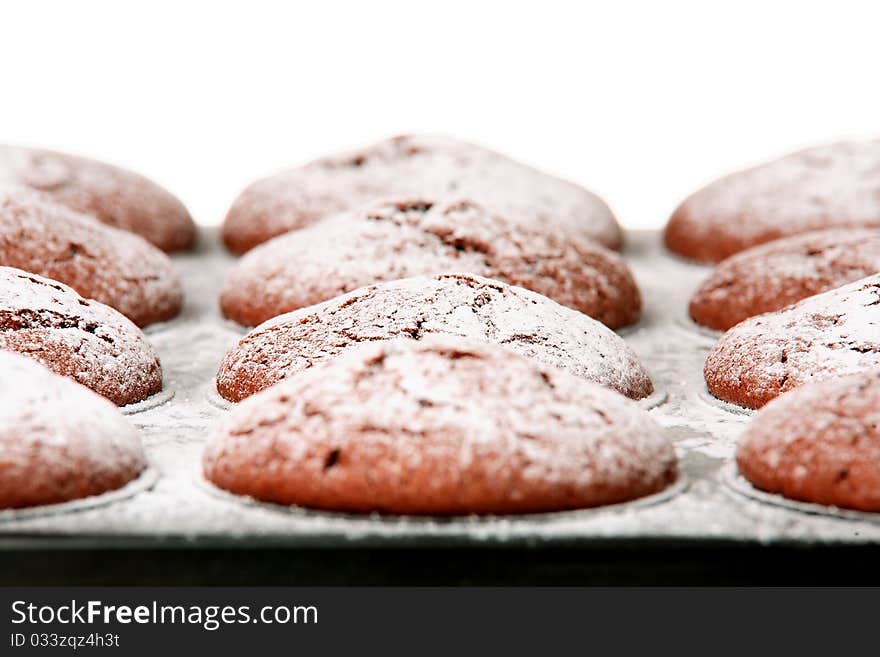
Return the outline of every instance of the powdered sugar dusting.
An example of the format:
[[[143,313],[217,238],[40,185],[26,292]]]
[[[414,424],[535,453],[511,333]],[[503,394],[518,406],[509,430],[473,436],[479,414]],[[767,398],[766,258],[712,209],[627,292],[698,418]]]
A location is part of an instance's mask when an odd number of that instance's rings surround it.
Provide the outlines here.
[[[880,365],[880,273],[805,300],[774,313],[765,314],[745,321],[724,334],[708,356],[705,369],[706,382],[711,392],[720,398],[753,408],[759,407],[774,397],[805,383],[856,372]]]
[[[474,199],[492,210],[532,227],[541,226],[556,232],[562,231],[580,239],[592,239],[610,248],[620,248],[621,231],[607,205],[593,194],[578,186],[543,173],[489,150],[443,137],[401,136],[355,151],[322,158],[304,166],[255,182],[236,199],[223,225],[224,238],[230,247],[239,252],[282,233],[301,228],[327,216],[368,202],[392,198],[434,198],[451,195]]]
[[[690,301],[690,315],[700,324],[724,330],[751,316],[776,310],[807,297],[850,283],[880,271],[880,230],[851,228],[816,231],[777,240],[745,250],[723,261],[701,285]]]
[[[345,506],[348,486],[353,491],[347,504],[416,512],[523,511],[603,504],[657,492],[675,479],[675,453],[659,426],[633,402],[600,386],[507,352],[496,345],[447,335],[431,335],[420,341],[394,340],[360,346],[254,396],[232,410],[205,454],[206,471],[216,484],[269,500],[290,490],[293,480],[306,489],[297,500],[309,507],[309,500],[335,499]],[[362,469],[370,470],[370,495],[359,499]],[[343,480],[325,475],[338,461]]]
[[[29,359],[10,352],[0,351],[0,462],[0,508],[45,496],[44,503],[56,502],[78,496],[70,494],[83,490],[95,495],[108,485],[115,488],[136,477],[146,466],[145,456],[136,432],[110,403],[81,386],[56,375]]]
[[[135,173],[94,160],[46,150],[0,145],[0,181],[22,185],[41,192],[69,208],[92,216],[107,224],[138,234],[164,251],[174,251],[190,247],[195,237],[195,226],[185,207],[172,195],[151,181]]]
[[[625,342],[601,323],[538,294],[497,281],[466,274],[449,274],[392,281],[368,287],[320,304],[274,318],[253,330],[224,358],[217,375],[218,391],[234,402],[364,342],[401,337],[417,339],[438,333],[483,339],[618,391],[632,398],[646,397],[653,389],[649,376]]]
[[[469,200],[384,202],[337,215],[308,228],[275,238],[244,256],[225,282],[220,301],[226,315],[244,324],[254,325],[279,314],[308,306],[372,283],[415,276],[454,272],[467,272],[528,288],[591,316],[613,328],[637,321],[641,306],[639,292],[625,263],[614,253],[590,242],[560,239],[550,233],[525,229]]]
[[[849,226],[880,227],[880,140],[857,142],[842,142],[811,148],[723,178],[702,189],[684,201],[674,214],[667,229],[667,238],[674,234],[682,254],[696,259],[716,261],[750,246],[788,235],[826,228]]]
[[[68,284],[84,296],[112,306],[140,325],[169,319],[179,312],[182,302],[180,282],[169,258],[159,250],[135,235],[106,226],[54,202],[45,196],[22,187],[0,186],[0,264],[30,271]]]
[[[162,375],[157,356],[139,329],[118,312],[95,301],[84,299],[72,289],[58,282],[10,267],[0,267],[0,349],[20,352],[41,362],[55,372],[70,377],[120,405],[143,400],[162,388]]]
[[[796,499],[868,511],[880,511],[880,366],[873,369],[833,379],[808,384],[771,402],[761,410],[747,428],[737,454],[737,461],[743,474],[760,488]]]
[[[838,444],[835,448],[844,463],[848,460],[845,452],[865,452],[864,458],[880,463],[880,367],[808,385],[770,403],[757,414],[745,433],[743,443],[755,451],[765,452],[771,465],[778,466],[785,446],[804,440]]]
[[[130,545],[133,536],[145,546],[201,547],[221,543],[245,550],[268,543],[294,550],[307,547],[432,545],[436,547],[573,546],[583,549],[610,542],[635,547],[645,540],[670,539],[696,545],[719,538],[732,543],[865,544],[880,540],[880,524],[807,514],[730,495],[717,478],[720,466],[733,456],[738,437],[749,420],[701,403],[696,394],[705,389],[702,373],[708,347],[692,333],[677,328],[673,320],[686,313],[688,297],[709,270],[684,263],[663,251],[657,233],[629,233],[626,256],[645,294],[644,318],[625,338],[646,366],[659,390],[668,391],[668,402],[649,412],[675,443],[681,469],[692,483],[685,493],[650,507],[627,505],[542,515],[436,518],[339,514],[297,509],[281,513],[276,509],[243,504],[231,495],[222,500],[197,485],[205,439],[228,412],[215,408],[206,400],[218,363],[242,336],[219,316],[216,305],[219,283],[236,261],[216,245],[215,233],[206,231],[201,252],[174,257],[186,290],[187,308],[179,318],[151,334],[170,388],[177,391],[173,402],[130,418],[139,425],[150,462],[162,474],[154,489],[106,507],[47,517],[11,520],[0,523],[0,536],[8,544],[25,535],[29,542],[51,547],[84,546],[119,547]]]

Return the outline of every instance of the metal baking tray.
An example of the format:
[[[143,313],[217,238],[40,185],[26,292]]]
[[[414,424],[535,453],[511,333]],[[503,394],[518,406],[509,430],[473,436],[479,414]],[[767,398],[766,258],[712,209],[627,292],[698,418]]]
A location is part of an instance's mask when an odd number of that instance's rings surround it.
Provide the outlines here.
[[[679,486],[651,500],[590,510],[507,517],[415,518],[346,515],[285,508],[243,500],[214,489],[200,478],[200,452],[216,421],[226,412],[213,390],[213,378],[222,355],[247,331],[221,318],[217,303],[219,288],[234,259],[221,249],[215,229],[202,229],[198,251],[173,257],[185,287],[185,308],[178,318],[146,330],[161,358],[168,402],[127,416],[139,429],[156,479],[102,503],[88,502],[0,517],[0,550],[5,551],[0,577],[8,582],[79,581],[83,582],[186,581],[201,567],[210,568],[215,581],[234,581],[230,574],[238,572],[243,582],[289,576],[311,582],[400,581],[393,575],[375,577],[401,554],[412,556],[416,547],[436,557],[420,566],[421,581],[438,581],[436,559],[458,565],[456,581],[486,581],[481,573],[496,572],[505,558],[518,559],[538,581],[557,581],[536,575],[541,568],[556,567],[567,573],[585,573],[586,564],[603,564],[598,581],[619,581],[608,572],[628,573],[648,563],[689,569],[699,558],[708,563],[725,550],[742,555],[736,548],[875,547],[880,543],[880,514],[851,514],[754,495],[729,467],[738,437],[750,414],[715,402],[706,392],[701,370],[714,336],[693,326],[686,316],[687,299],[710,269],[678,260],[663,250],[658,232],[630,232],[624,254],[641,285],[645,308],[641,322],[620,332],[645,363],[658,390],[649,412],[666,428],[678,451],[683,477]],[[608,568],[609,554],[615,559],[626,553],[629,566]],[[471,548],[509,557],[474,557]],[[509,576],[490,581],[519,581],[508,567]],[[799,561],[779,557],[777,568]],[[702,557],[681,555],[703,548]],[[369,564],[354,567],[370,554]],[[304,557],[317,554],[314,564]]]

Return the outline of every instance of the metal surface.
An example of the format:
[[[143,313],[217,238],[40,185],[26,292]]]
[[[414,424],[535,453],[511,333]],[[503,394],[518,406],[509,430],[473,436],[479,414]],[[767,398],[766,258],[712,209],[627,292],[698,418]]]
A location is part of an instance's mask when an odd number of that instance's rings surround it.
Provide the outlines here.
[[[684,312],[691,291],[708,270],[676,260],[663,252],[657,233],[631,233],[625,255],[637,275],[645,301],[645,319],[621,333],[643,359],[665,401],[649,411],[664,425],[677,448],[688,486],[647,504],[630,504],[601,509],[516,517],[432,519],[356,516],[280,508],[248,502],[212,490],[199,475],[200,452],[213,424],[227,411],[211,401],[214,373],[222,355],[244,331],[219,317],[216,301],[219,287],[232,260],[216,245],[216,233],[204,232],[198,253],[174,257],[186,287],[186,307],[179,319],[147,330],[162,359],[167,389],[175,396],[160,406],[128,415],[138,426],[158,478],[154,486],[100,506],[0,519],[0,548],[19,555],[38,554],[42,550],[82,549],[219,548],[328,549],[346,548],[544,548],[548,551],[655,545],[736,547],[761,545],[802,546],[880,543],[880,524],[869,517],[823,515],[760,501],[760,497],[741,494],[725,483],[720,471],[732,456],[738,434],[751,418],[706,401],[701,369],[712,337],[690,328]]]

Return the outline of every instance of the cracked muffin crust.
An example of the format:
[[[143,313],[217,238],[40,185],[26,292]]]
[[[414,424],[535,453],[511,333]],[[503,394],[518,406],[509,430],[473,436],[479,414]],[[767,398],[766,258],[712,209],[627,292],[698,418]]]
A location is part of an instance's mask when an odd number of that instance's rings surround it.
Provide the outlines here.
[[[533,228],[569,233],[576,238],[593,240],[609,248],[618,249],[622,243],[622,232],[608,206],[597,196],[577,185],[546,174],[487,149],[448,138],[406,135],[395,137],[355,151],[333,155],[255,182],[243,191],[231,206],[222,227],[222,237],[230,251],[240,254],[280,234],[302,228],[323,218],[367,203],[394,198],[432,198],[447,195],[471,198],[512,220],[521,220]]]
[[[750,318],[726,332],[710,352],[703,373],[709,390],[717,398],[749,408],[759,408],[775,397],[809,382],[823,380],[880,366],[880,273],[853,283],[806,299],[779,311]]]
[[[136,173],[98,161],[48,150],[0,145],[0,181],[21,185],[48,195],[55,201],[74,210],[91,216],[106,224],[137,234],[164,251],[171,252],[190,248],[195,243],[196,227],[187,210],[179,200],[155,183]]]
[[[601,323],[529,290],[468,274],[445,274],[392,281],[360,289],[318,305],[276,317],[253,330],[225,355],[216,378],[217,391],[226,399],[237,402],[288,377],[365,342],[403,337],[418,340],[433,334],[448,334],[485,340],[605,386],[637,400],[654,392],[650,377],[625,341]]]
[[[880,271],[880,229],[835,229],[812,232],[777,240],[745,250],[723,261],[701,285],[690,300],[689,313],[694,322],[716,330],[725,330],[752,316],[777,310],[807,297],[845,285]]]
[[[623,502],[661,491],[676,479],[678,466],[672,446],[649,414],[618,393],[484,342],[434,334],[421,341],[394,340],[362,345],[250,397],[229,413],[206,448],[203,459],[204,477],[222,489],[264,501],[338,511],[419,514],[521,513],[563,510]]]
[[[596,244],[520,228],[471,200],[423,201],[409,200],[372,205],[328,218],[309,228],[282,235],[252,250],[238,262],[226,279],[219,302],[226,317],[251,327],[275,316],[330,299],[363,286],[394,279],[451,272],[471,273],[533,290],[615,328],[636,322],[641,313],[641,297],[632,274],[620,256]]]
[[[686,199],[674,212],[665,229],[664,240],[668,249],[687,258],[702,262],[713,263],[752,246],[783,237],[810,231],[840,227],[880,227],[880,140],[841,142],[800,151],[762,165],[729,175],[710,184]]]
[[[32,360],[6,351],[0,351],[0,450],[0,509],[19,508],[63,502],[101,494],[121,487],[135,479],[146,467],[145,456],[136,431],[110,403],[83,387],[51,372]]]
[[[141,331],[125,317],[111,308],[95,301],[83,298],[66,285],[12,267],[0,267],[0,349],[18,352],[40,362],[56,373],[66,376],[90,388],[119,406],[143,400],[162,389],[162,373],[157,356]]]
[[[747,428],[738,449],[736,459],[740,472],[757,488],[796,500],[870,512],[880,512],[880,368],[869,371],[807,385],[769,404],[757,414]]]
[[[19,268],[69,285],[84,297],[91,298],[117,309],[139,326],[170,319],[179,313],[182,303],[181,284],[170,259],[163,253],[136,235],[106,226],[30,190],[0,186],[0,265]]]

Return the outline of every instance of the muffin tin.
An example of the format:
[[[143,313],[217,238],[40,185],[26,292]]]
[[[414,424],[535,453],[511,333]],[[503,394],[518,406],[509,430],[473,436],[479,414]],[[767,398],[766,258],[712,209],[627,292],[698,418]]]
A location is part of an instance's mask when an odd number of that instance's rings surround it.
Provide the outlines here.
[[[0,551],[51,547],[54,553],[67,545],[94,548],[206,547],[219,546],[247,549],[269,545],[286,549],[310,547],[499,547],[517,545],[531,549],[615,544],[633,547],[667,541],[690,545],[743,544],[851,545],[880,542],[880,524],[871,514],[819,513],[795,504],[778,504],[763,495],[732,493],[730,465],[738,437],[750,415],[714,401],[706,390],[701,371],[711,342],[703,333],[688,328],[687,300],[709,269],[681,261],[665,252],[657,232],[629,232],[625,255],[639,282],[645,305],[643,320],[621,334],[642,359],[660,392],[646,406],[667,431],[680,457],[683,480],[675,489],[648,504],[638,502],[599,509],[524,516],[447,518],[443,519],[346,515],[273,507],[215,491],[199,475],[201,450],[213,426],[227,411],[213,390],[213,379],[222,356],[246,331],[222,318],[217,309],[218,289],[234,259],[222,250],[215,230],[202,230],[198,251],[173,257],[186,289],[183,315],[146,332],[161,358],[165,377],[164,398],[128,417],[138,427],[157,478],[154,484],[96,505],[85,502],[49,513],[0,514]]]
[[[151,489],[157,481],[159,476],[157,471],[151,467],[146,467],[137,477],[120,488],[97,495],[63,502],[22,508],[4,509],[0,510],[0,523],[5,521],[44,517],[60,514],[69,513],[110,505],[140,493]]]

